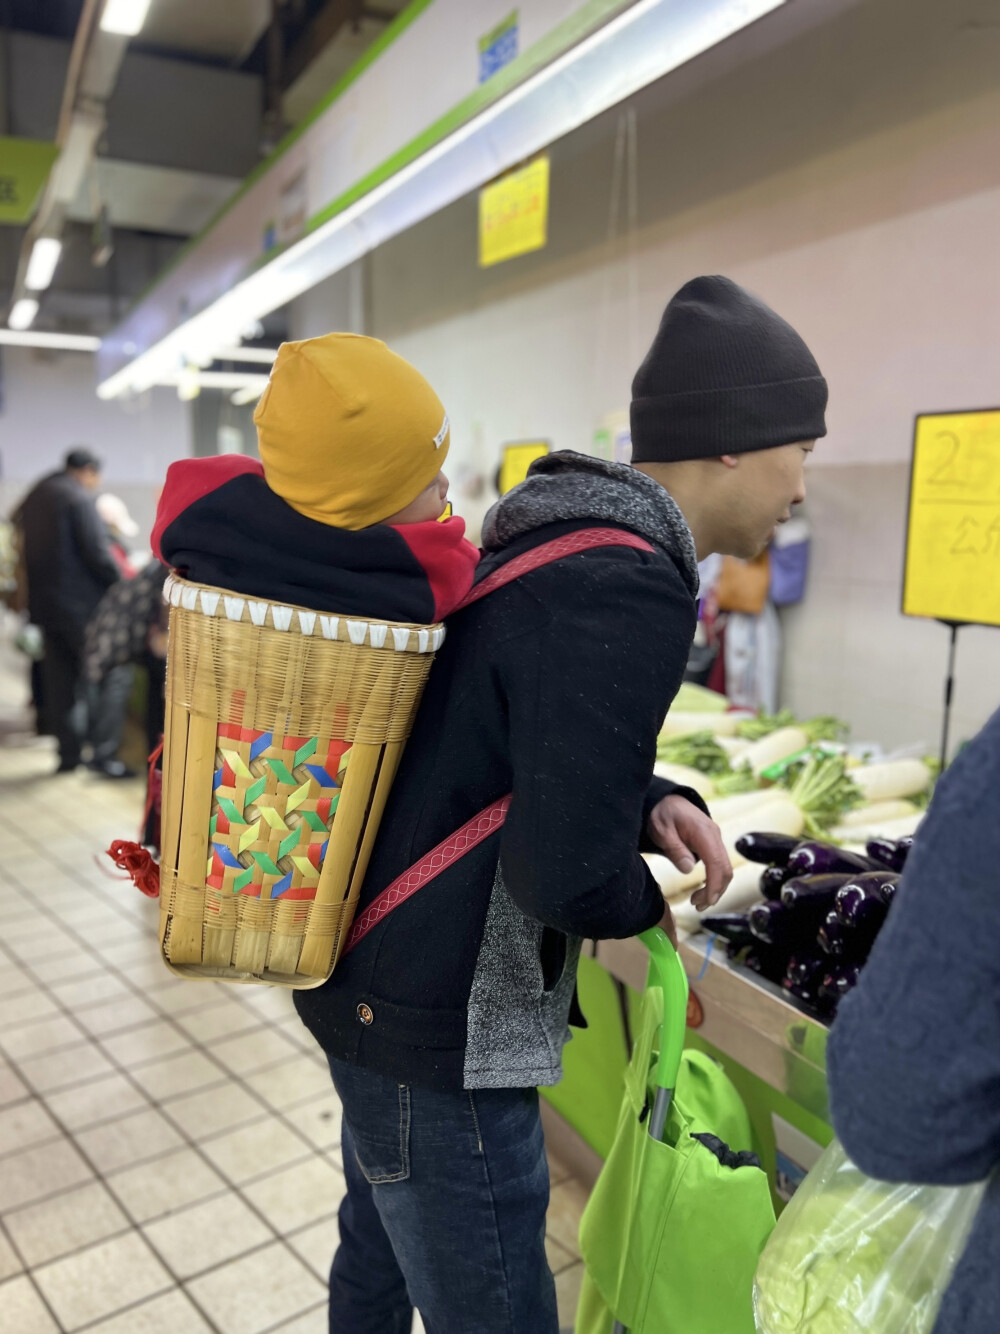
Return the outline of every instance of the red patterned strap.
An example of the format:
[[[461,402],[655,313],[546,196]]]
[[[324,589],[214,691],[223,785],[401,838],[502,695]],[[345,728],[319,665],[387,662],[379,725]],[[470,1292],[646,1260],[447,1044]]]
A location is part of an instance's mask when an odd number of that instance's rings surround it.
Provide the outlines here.
[[[542,544],[506,563],[475,586],[459,606],[461,610],[522,576],[568,556],[603,547],[624,547],[653,553],[654,547],[650,542],[622,529],[594,527],[580,530]]]
[[[480,812],[389,885],[353,922],[343,951],[344,955],[393,910],[500,828],[505,821],[511,798],[507,795]]]
[[[384,889],[354,921],[349,931],[341,957],[347,953],[392,911],[500,828],[506,819],[511,799],[509,793],[480,812]],[[597,548],[616,546],[651,552],[655,549],[649,542],[625,530],[610,528],[587,528],[543,544],[508,562],[476,586],[460,606],[465,607],[524,575],[570,555]]]

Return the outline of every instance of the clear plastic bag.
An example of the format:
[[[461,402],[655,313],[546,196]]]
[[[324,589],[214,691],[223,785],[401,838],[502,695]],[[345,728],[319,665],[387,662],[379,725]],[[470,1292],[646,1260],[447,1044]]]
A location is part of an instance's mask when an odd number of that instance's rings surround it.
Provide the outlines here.
[[[853,1165],[836,1139],[825,1151],[780,1218],[760,1260],[754,1284],[754,1314],[758,1334],[931,1334],[940,1303],[966,1243],[986,1184],[952,1188],[885,1183],[868,1178]]]

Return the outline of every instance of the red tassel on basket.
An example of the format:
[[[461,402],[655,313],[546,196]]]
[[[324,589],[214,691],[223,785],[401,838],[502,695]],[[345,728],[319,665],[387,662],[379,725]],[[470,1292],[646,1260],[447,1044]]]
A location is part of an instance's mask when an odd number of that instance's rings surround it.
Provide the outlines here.
[[[107,851],[107,855],[111,858],[117,868],[126,872],[138,889],[145,895],[152,898],[158,897],[160,893],[160,868],[150,852],[138,843],[121,840],[115,840]]]

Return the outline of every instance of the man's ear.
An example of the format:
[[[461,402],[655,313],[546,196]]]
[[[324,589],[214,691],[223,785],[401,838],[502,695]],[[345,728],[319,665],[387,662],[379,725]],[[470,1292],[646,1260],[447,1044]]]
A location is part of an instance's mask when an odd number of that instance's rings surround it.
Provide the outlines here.
[[[737,468],[740,464],[740,459],[738,455],[734,455],[726,454],[719,457],[719,461],[728,468],[733,469]]]

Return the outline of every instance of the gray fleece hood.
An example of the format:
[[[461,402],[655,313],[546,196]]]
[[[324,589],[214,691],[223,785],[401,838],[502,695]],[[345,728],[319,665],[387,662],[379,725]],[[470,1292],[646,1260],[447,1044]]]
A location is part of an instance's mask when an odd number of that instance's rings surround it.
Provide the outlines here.
[[[673,498],[655,481],[627,465],[605,461],[572,451],[558,451],[533,462],[526,480],[499,500],[485,516],[482,539],[486,552],[501,550],[522,535],[549,524],[580,519],[620,525],[646,538],[667,553],[676,563],[693,596],[697,595],[699,583],[695,545],[685,518]]]

